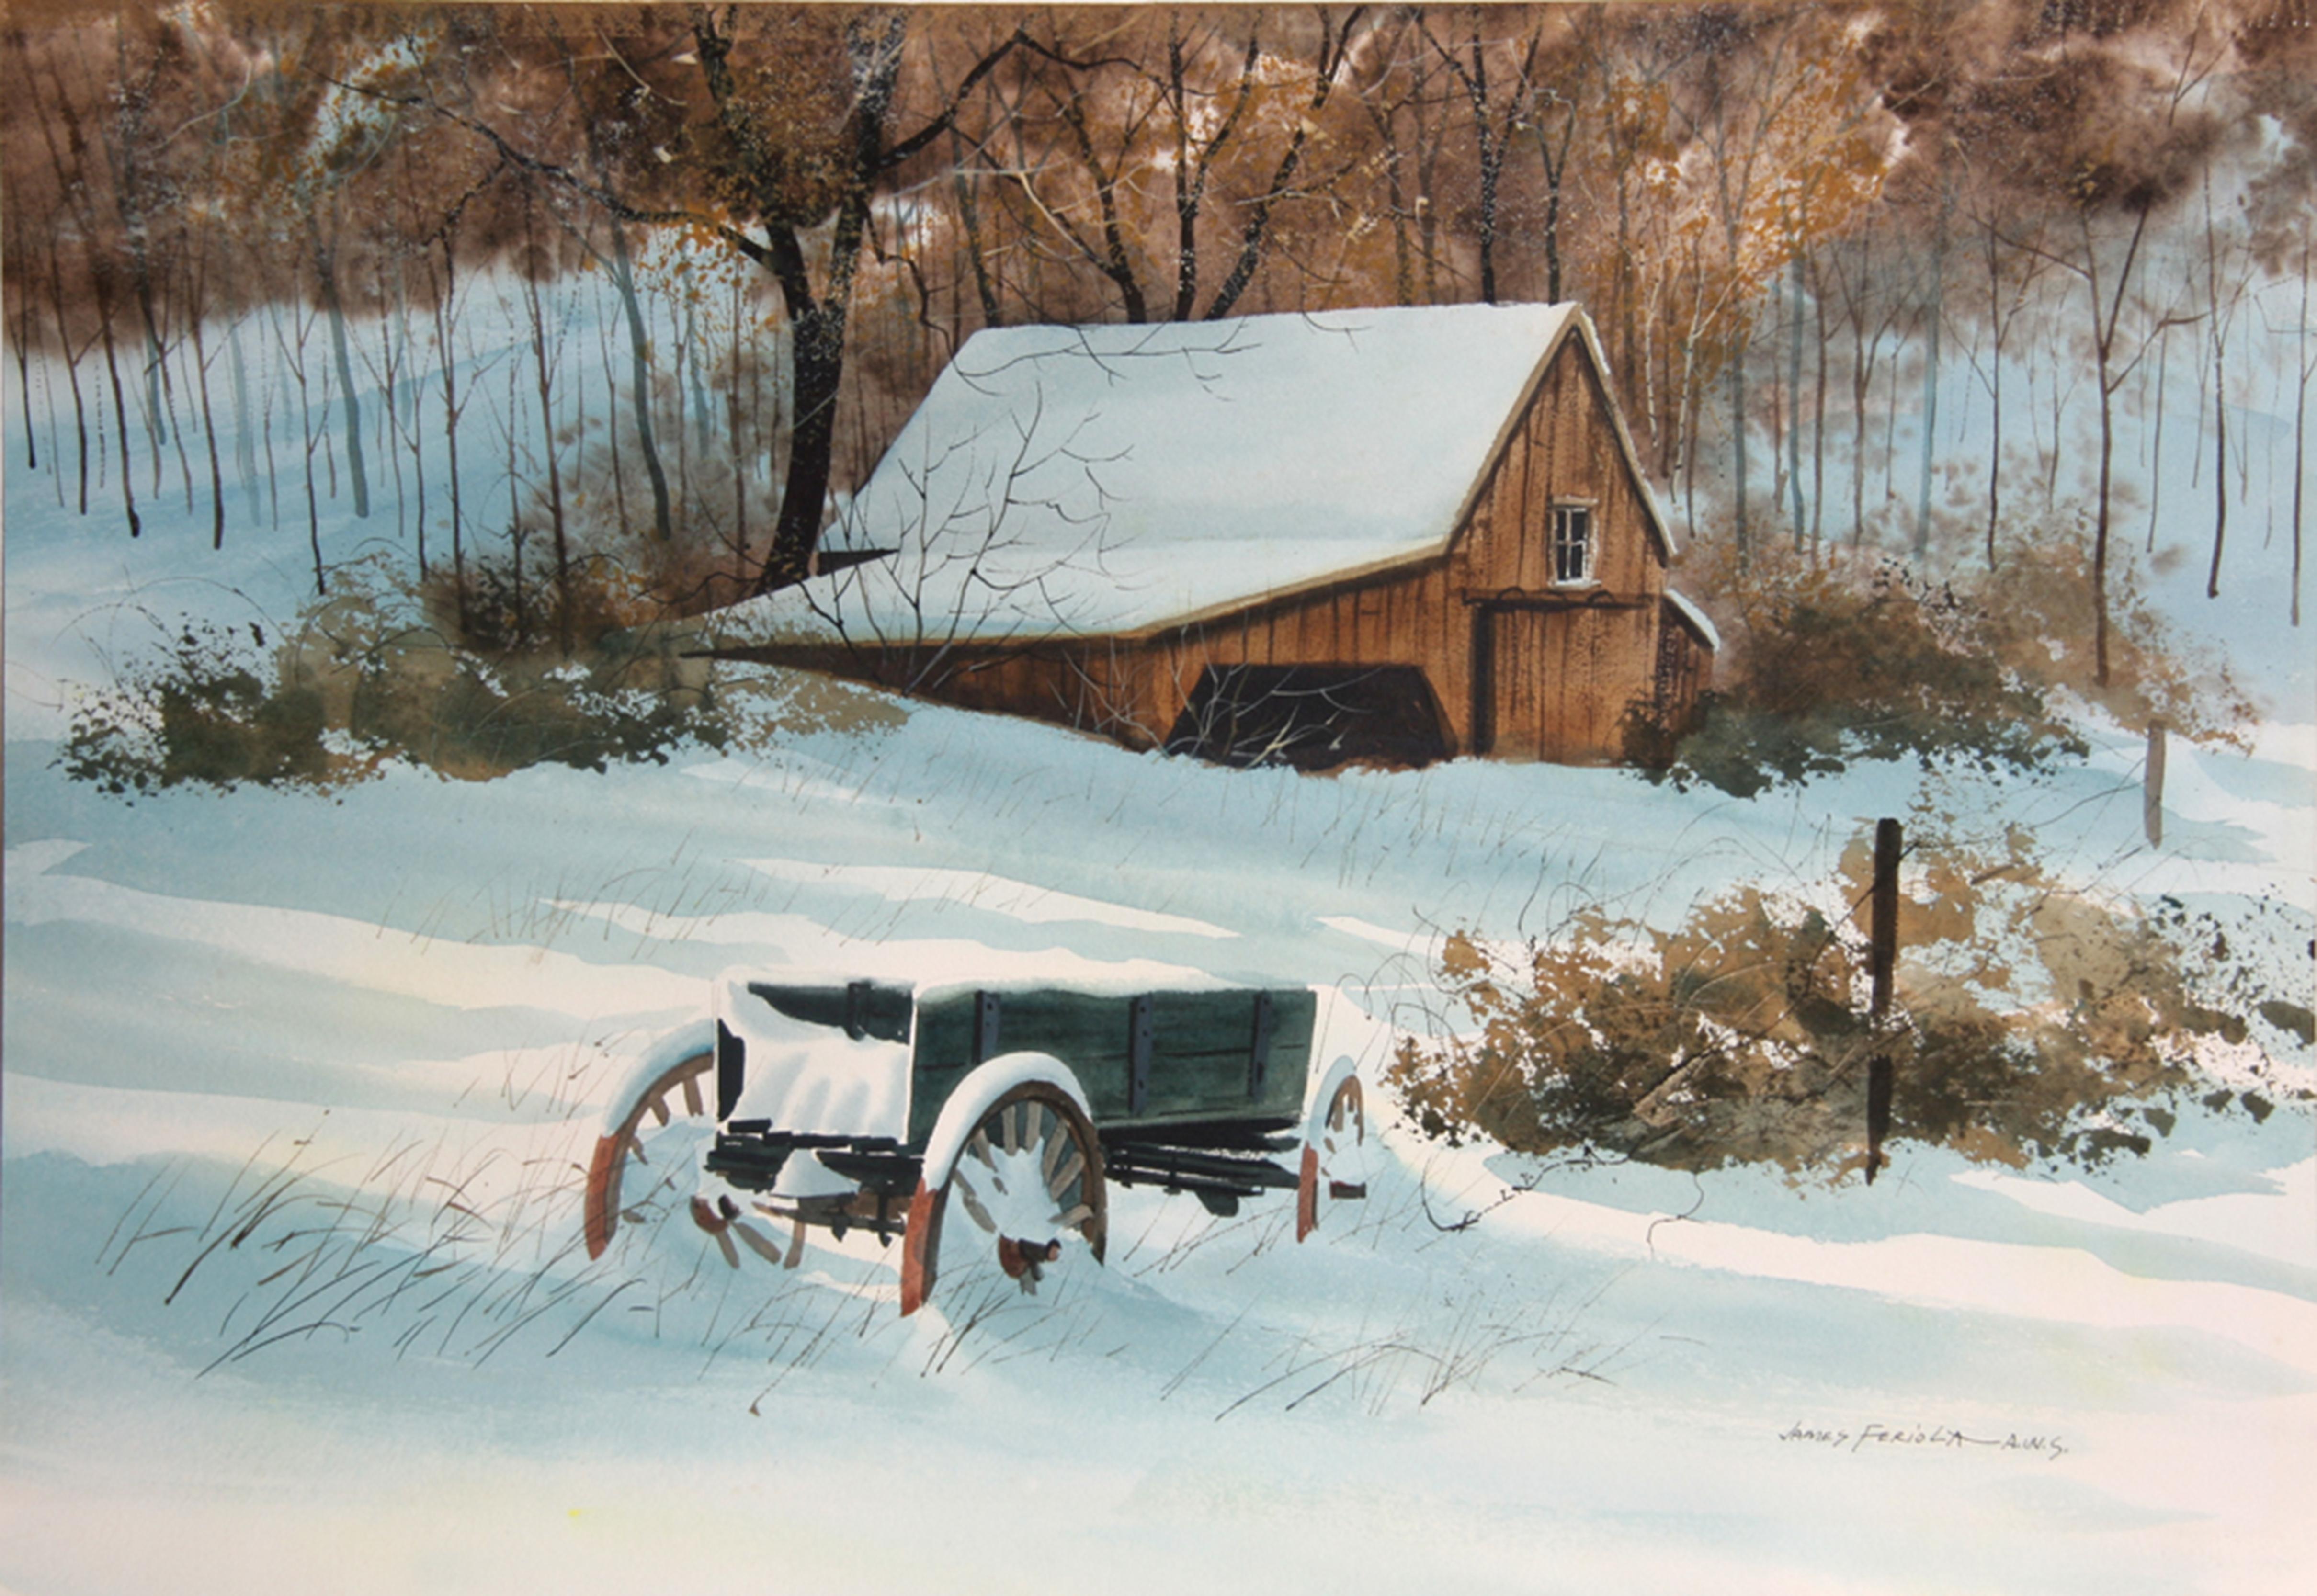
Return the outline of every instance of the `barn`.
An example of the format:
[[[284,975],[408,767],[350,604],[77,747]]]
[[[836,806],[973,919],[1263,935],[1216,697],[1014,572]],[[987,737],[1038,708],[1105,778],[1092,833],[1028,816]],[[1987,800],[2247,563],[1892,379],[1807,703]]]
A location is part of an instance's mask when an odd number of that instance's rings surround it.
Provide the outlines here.
[[[1624,758],[1633,718],[1683,723],[1709,677],[1716,638],[1703,613],[1667,584],[1674,547],[1614,402],[1594,329],[1573,305],[1380,308],[1147,325],[1030,326],[982,331],[965,343],[823,542],[817,576],[714,617],[715,653],[828,671],[966,707],[1040,718],[1144,746],[1316,768],[1358,758],[1410,763],[1458,753],[1585,763]]]

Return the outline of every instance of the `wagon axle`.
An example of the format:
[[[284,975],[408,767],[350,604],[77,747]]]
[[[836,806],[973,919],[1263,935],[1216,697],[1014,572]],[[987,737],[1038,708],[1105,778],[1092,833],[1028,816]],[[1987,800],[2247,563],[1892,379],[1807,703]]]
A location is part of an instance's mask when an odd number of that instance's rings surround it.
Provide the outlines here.
[[[1035,1283],[1042,1279],[1042,1265],[1058,1261],[1063,1249],[1060,1241],[1051,1239],[1042,1242],[1001,1236],[997,1244],[997,1254],[1001,1267],[1008,1277],[1022,1283],[1024,1291],[1034,1290]]]

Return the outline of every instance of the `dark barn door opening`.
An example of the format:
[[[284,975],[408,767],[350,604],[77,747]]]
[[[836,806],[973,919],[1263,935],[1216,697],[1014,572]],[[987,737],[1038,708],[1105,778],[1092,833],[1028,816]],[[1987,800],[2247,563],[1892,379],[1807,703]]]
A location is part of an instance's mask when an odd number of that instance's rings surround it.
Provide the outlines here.
[[[1448,757],[1448,746],[1438,700],[1422,670],[1413,665],[1212,665],[1204,670],[1164,745],[1168,753],[1188,753],[1236,768],[1283,763],[1303,771],[1320,771],[1355,762],[1402,767],[1418,766]]]
[[[1548,637],[1552,615],[1538,608],[1493,604],[1478,607],[1473,613],[1472,664],[1473,752],[1509,759],[1540,759],[1547,754],[1546,695]]]

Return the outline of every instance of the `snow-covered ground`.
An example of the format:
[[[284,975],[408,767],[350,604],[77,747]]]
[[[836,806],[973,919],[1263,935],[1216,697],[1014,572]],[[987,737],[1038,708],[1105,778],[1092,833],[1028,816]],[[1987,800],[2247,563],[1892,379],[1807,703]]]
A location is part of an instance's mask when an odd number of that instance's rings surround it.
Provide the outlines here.
[[[2317,919],[2317,729],[2286,702],[2249,757],[2173,748],[2164,849],[2142,842],[2137,740],[2109,734],[2083,769],[2042,781],[1943,781],[1885,766],[1746,803],[1651,787],[1633,773],[1459,762],[1417,773],[1230,772],[946,709],[602,775],[545,768],[475,786],[404,768],[333,797],[173,791],[126,805],[70,782],[51,764],[64,683],[184,610],[278,622],[305,580],[303,538],[241,529],[213,556],[203,516],[154,510],[139,547],[24,477],[10,435],[4,1080],[0,1134],[0,1591],[609,1591],[1275,1592],[2262,1592],[2307,1589],[2306,1483],[2317,1468],[2317,1139],[2305,1110],[2187,1118],[2152,1155],[2097,1176],[1991,1171],[1907,1146],[1875,1187],[1790,1185],[1770,1172],[1539,1172],[1386,1125],[1373,1191],[1298,1247],[1284,1201],[1212,1219],[1191,1199],[1115,1191],[1109,1268],[1063,1271],[1036,1299],[969,1279],[903,1322],[891,1253],[820,1236],[794,1271],[722,1259],[689,1224],[628,1229],[593,1263],[579,1244],[578,1181],[607,1096],[637,1048],[698,1012],[719,970],[795,966],[916,978],[1180,970],[1326,987],[1324,1048],[1375,1072],[1429,992],[1426,956],[1445,929],[1541,932],[1594,902],[1663,923],[1730,881],[1819,885],[1877,816],[1942,809],[1981,835],[2019,824],[2068,877],[2226,910],[2265,902],[2285,999],[2312,1003],[2302,942]],[[2306,683],[2306,654],[2251,662],[2265,683]],[[344,517],[325,523],[331,559],[362,547]]]
[[[694,1010],[726,964],[840,966],[924,976],[1136,960],[1339,987],[1327,1044],[1377,1063],[1394,988],[1422,974],[1382,936],[1473,915],[1509,927],[1577,894],[1686,896],[1718,876],[1819,869],[1892,793],[1866,781],[1751,807],[1680,798],[1617,773],[1457,765],[1418,775],[1228,773],[929,709],[891,733],[592,776],[557,770],[470,787],[403,770],[342,798],[176,793],[127,807],[67,784],[35,743],[9,749],[2,1581],[17,1591],[602,1589],[766,1571],[774,1589],[1016,1591],[1099,1579],[1123,1590],[1705,1588],[1757,1591],[2280,1591],[2307,1547],[2299,1484],[2317,1459],[2317,1197],[2305,1117],[2188,1123],[2149,1161],[2098,1181],[1988,1173],[1908,1151],[1875,1189],[1790,1189],[1766,1175],[1563,1174],[1450,1232],[1522,1172],[1387,1132],[1391,1167],[1364,1208],[1298,1249],[1284,1203],[1217,1221],[1188,1199],[1118,1192],[1111,1267],[1033,1301],[983,1291],[900,1321],[892,1260],[856,1238],[786,1274],[748,1258],[732,1273],[689,1226],[634,1233],[595,1265],[577,1248],[577,1177],[622,1050]],[[2255,832],[2225,799],[2260,764],[2225,763],[2177,827],[2225,842],[2143,866],[2225,889],[2248,869],[2307,877],[2305,804]],[[2095,773],[2071,793],[2012,796],[2074,813],[2082,848],[2125,856],[2137,798]]]

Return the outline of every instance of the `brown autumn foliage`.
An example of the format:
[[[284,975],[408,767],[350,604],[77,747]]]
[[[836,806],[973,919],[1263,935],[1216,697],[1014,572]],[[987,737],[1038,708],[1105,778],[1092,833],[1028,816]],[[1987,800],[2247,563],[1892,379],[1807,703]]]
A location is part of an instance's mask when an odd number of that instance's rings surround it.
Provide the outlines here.
[[[1633,1159],[1687,1170],[1758,1162],[1826,1180],[1865,1170],[1867,1060],[1881,1053],[1896,1065],[1892,1137],[2009,1166],[2063,1163],[2093,1166],[2121,1152],[2147,1152],[2190,1098],[2224,1105],[2196,1063],[2199,1048],[2255,1036],[2254,1015],[2222,1006],[2216,973],[2188,950],[2214,932],[2185,913],[2144,916],[2125,900],[2068,886],[2037,862],[2030,838],[2015,831],[1999,851],[1925,851],[1902,880],[1893,1010],[1880,1029],[1866,1019],[1868,844],[1856,843],[1843,858],[1841,911],[1748,886],[1701,905],[1670,932],[1588,910],[1546,938],[1507,949],[1462,931],[1446,939],[1435,973],[1446,1004],[1438,1036],[1404,1039],[1387,1074],[1422,1133],[1454,1142],[1478,1135],[1527,1155]],[[2272,1102],[2249,1091],[2243,1106],[2265,1115]],[[2260,1015],[2283,1038],[2287,1020]]]
[[[2125,388],[2159,331],[2202,314],[2176,281],[2152,280],[2145,241],[2223,162],[2248,163],[2247,251],[2275,273],[2306,257],[2317,157],[2317,49],[2266,0],[2010,0],[1617,6],[1013,7],[286,5],[269,0],[13,8],[0,39],[0,189],[6,196],[5,319],[28,409],[30,352],[63,358],[79,511],[112,495],[130,531],[165,487],[207,500],[217,540],[228,535],[220,333],[277,341],[319,317],[331,347],[278,397],[282,431],[303,428],[312,499],[382,497],[388,464],[452,477],[416,553],[469,590],[468,553],[517,529],[457,503],[459,468],[416,427],[382,432],[369,387],[382,358],[410,385],[456,380],[462,316],[479,272],[504,265],[532,284],[601,272],[625,317],[602,354],[615,513],[669,543],[662,603],[689,609],[799,574],[833,499],[863,477],[951,352],[982,325],[1561,295],[1588,306],[1643,456],[1715,538],[1756,553],[1748,478],[1771,474],[1816,540],[1829,508],[1800,485],[1848,449],[1859,484],[1873,421],[1901,415],[1916,361],[1937,366],[1938,328],[2001,327],[2008,283],[2037,284],[2053,360],[2097,370],[2107,459]],[[685,392],[728,391],[749,352],[774,362],[770,421],[727,426],[720,460],[679,460]],[[558,584],[586,553],[557,441],[541,441]],[[2109,625],[2109,491],[2104,480],[2086,585],[2096,635]],[[1776,472],[1747,452],[1767,414]],[[418,329],[407,351],[374,334],[380,321]],[[1985,256],[1990,293],[1958,293]]]
[[[858,278],[891,277],[950,343],[985,322],[1151,317],[1477,297],[1486,247],[1503,298],[1540,298],[1552,267],[1611,336],[1626,407],[1670,463],[1698,395],[1747,339],[1779,266],[1860,227],[1928,224],[1919,206],[1877,201],[1901,169],[1944,163],[2019,205],[2132,210],[2175,193],[2213,152],[2211,115],[2190,138],[2155,93],[2152,45],[2201,23],[2267,111],[2297,129],[2308,114],[2267,0],[2236,5],[1947,4],[1918,6],[1443,7],[1418,15],[1367,8],[958,8],[906,12],[886,148],[867,178],[879,194],[905,190],[915,222],[864,216]],[[298,272],[318,202],[351,313],[380,310],[399,292],[395,264],[452,226],[471,266],[521,247],[520,187],[551,188],[596,231],[622,210],[631,227],[675,227],[702,250],[802,251],[810,282],[766,260],[763,288],[794,317],[853,285],[825,230],[859,182],[863,52],[882,48],[838,7],[748,6],[721,37],[729,81],[720,89],[687,8],[295,6],[250,0],[190,10],[87,6],[17,15],[4,39],[12,93],[0,106],[0,173],[25,228],[8,291],[37,304],[60,290],[66,316],[23,319],[38,340],[89,326],[104,272],[146,272],[168,338],[204,251],[222,252],[202,290],[211,315],[317,288]],[[52,265],[44,231],[65,190],[81,196]],[[2271,190],[2309,160],[2291,142]],[[213,215],[225,229],[197,244],[190,231]]]

